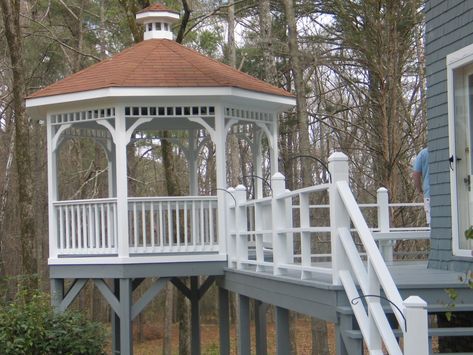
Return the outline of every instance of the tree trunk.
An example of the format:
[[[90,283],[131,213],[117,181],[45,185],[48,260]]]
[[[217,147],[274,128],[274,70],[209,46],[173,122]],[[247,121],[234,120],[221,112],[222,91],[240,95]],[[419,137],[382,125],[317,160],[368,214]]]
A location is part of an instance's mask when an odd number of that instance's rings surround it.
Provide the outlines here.
[[[259,0],[259,12],[260,34],[263,59],[264,76],[264,80],[269,83],[275,85],[277,84],[277,70],[273,54],[272,45],[272,24],[270,8],[270,0]]]
[[[27,281],[25,286],[32,290],[38,288],[38,281],[36,277],[37,271],[37,264],[35,252],[36,231],[35,224],[33,202],[33,186],[30,151],[29,150],[29,127],[24,104],[26,93],[25,68],[23,60],[23,48],[22,33],[20,23],[20,0],[1,0],[0,4],[2,11],[6,40],[8,44],[9,54],[12,70],[12,88],[15,134],[15,143],[14,148],[16,161],[18,180],[18,195],[20,226],[20,253],[22,268],[22,273],[27,276]]]
[[[296,110],[299,135],[299,153],[302,155],[310,155],[310,145],[308,129],[308,124],[307,103],[303,73],[298,46],[298,37],[294,6],[292,0],[283,0],[286,18],[286,23],[288,30],[289,55],[291,63],[291,70],[293,75],[296,94]],[[310,185],[312,181],[311,176],[310,165],[301,163],[301,175],[303,187]]]

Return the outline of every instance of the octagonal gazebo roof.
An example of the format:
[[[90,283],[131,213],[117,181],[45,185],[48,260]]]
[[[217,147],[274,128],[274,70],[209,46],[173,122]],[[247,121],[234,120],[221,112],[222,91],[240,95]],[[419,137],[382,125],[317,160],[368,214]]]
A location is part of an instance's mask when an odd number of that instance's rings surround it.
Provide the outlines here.
[[[274,112],[285,110],[295,105],[295,97],[284,89],[274,86],[201,54],[172,40],[171,24],[178,20],[178,13],[159,4],[154,4],[137,13],[137,21],[145,25],[145,40],[127,49],[116,55],[69,76],[30,95],[25,102],[33,118],[43,118],[51,105],[65,104],[88,101],[113,100],[127,98],[139,100],[148,97],[154,98],[159,97],[225,97],[234,103],[247,105],[255,105]]]
[[[261,93],[286,97],[293,97],[291,93],[262,81],[222,63],[207,57],[174,41],[163,39],[150,39],[139,43],[108,59],[102,61],[36,92],[29,96],[30,99],[113,87],[134,88],[140,87],[145,88],[155,87],[160,88],[180,88],[233,87]]]

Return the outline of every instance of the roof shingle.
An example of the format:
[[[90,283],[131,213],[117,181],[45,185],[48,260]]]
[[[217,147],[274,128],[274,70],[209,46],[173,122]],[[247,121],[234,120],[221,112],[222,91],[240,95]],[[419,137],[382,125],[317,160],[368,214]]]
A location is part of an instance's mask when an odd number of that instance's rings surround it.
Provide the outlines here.
[[[98,89],[114,87],[168,88],[183,87],[234,87],[257,92],[288,97],[293,97],[291,93],[262,81],[222,63],[202,55],[173,41],[165,39],[151,39],[139,43],[110,58],[100,62],[65,78],[32,94],[28,98],[35,98],[88,91]]]

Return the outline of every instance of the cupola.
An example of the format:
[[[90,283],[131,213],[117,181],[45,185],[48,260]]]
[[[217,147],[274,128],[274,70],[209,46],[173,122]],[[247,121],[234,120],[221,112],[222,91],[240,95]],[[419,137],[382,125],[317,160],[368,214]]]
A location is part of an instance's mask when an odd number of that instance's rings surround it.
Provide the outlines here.
[[[138,12],[136,16],[137,23],[144,25],[144,40],[153,39],[166,39],[173,40],[173,33],[171,29],[172,24],[178,21],[180,16],[178,12],[167,8],[163,5],[158,3],[159,4],[154,4]]]

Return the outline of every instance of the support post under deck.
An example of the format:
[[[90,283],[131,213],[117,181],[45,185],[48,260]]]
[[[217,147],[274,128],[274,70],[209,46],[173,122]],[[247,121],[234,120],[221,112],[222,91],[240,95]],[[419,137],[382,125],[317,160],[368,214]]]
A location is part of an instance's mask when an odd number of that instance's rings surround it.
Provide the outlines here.
[[[191,355],[200,355],[201,351],[200,338],[200,324],[199,298],[200,300],[199,291],[198,276],[192,276],[191,279],[191,295],[190,299],[191,305]]]
[[[262,302],[258,300],[255,300],[255,330],[256,334],[255,338],[256,342],[256,355],[267,355],[267,335],[266,318],[266,314],[268,306],[267,304]]]
[[[118,314],[111,307],[111,312],[112,334],[112,354],[120,354],[120,319]],[[118,301],[120,300],[120,294],[119,279],[113,279],[113,292]]]
[[[230,355],[230,337],[229,314],[229,292],[225,289],[218,287],[219,305],[219,322],[220,344],[220,355]]]
[[[238,355],[246,355],[251,353],[250,338],[250,329],[249,306],[249,298],[242,295],[238,295],[239,299],[239,330],[240,336],[238,340]]]
[[[126,279],[119,279],[120,303],[120,349],[122,354],[133,355],[132,336],[131,322],[132,290],[132,284],[131,279],[126,278]]]
[[[290,345],[289,330],[289,312],[286,308],[276,307],[276,339],[277,355],[285,355],[291,353]]]
[[[340,314],[338,315],[339,321],[335,328],[336,342],[336,355],[363,355],[363,343],[361,339],[350,338],[349,336],[343,333],[349,330],[353,330],[355,321],[353,315]]]
[[[64,279],[51,279],[51,300],[53,308],[56,310],[58,309],[61,303],[64,298]]]

